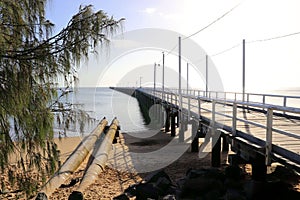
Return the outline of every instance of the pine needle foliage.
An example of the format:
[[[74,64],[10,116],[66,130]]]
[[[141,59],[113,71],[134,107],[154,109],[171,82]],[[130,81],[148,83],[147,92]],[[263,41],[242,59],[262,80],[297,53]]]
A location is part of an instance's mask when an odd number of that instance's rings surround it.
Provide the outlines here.
[[[51,31],[55,25],[45,18],[45,8],[48,0],[0,0],[0,167],[2,173],[9,164],[9,156],[13,153],[17,155],[17,167],[23,171],[13,178],[14,172],[9,173],[9,181],[16,183],[29,195],[37,189],[37,185],[29,174],[34,169],[38,169],[38,179],[45,180],[45,176],[54,172],[58,168],[59,153],[53,140],[53,125],[55,120],[67,127],[78,118],[88,118],[87,114],[62,101],[62,97],[68,93],[70,87],[77,81],[76,72],[82,60],[87,59],[91,51],[95,51],[96,47],[108,43],[110,36],[120,29],[121,20],[116,20],[102,11],[94,11],[92,5],[80,6],[78,13],[72,17],[66,27],[56,34]],[[60,77],[64,77],[64,81],[66,86],[58,97],[57,88],[57,83]]]

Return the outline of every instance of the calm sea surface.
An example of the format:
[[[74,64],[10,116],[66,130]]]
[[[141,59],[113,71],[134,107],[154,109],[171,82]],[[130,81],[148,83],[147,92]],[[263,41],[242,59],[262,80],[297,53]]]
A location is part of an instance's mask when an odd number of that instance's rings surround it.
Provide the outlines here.
[[[123,132],[139,132],[144,130],[148,130],[144,124],[144,120],[141,113],[138,103],[136,99],[128,95],[112,90],[108,88],[78,88],[75,92],[70,94],[68,97],[68,101],[72,103],[77,105],[81,104],[80,108],[88,112],[90,116],[100,121],[105,116],[110,123],[114,117],[117,117],[120,123],[122,133]],[[292,89],[276,90],[266,92],[266,94],[271,94],[291,96],[296,96],[300,97],[300,88],[290,88]],[[279,105],[283,105],[283,97],[271,97],[265,96],[265,103]],[[300,108],[300,98],[288,98],[286,102],[287,106]],[[66,131],[68,136],[76,136],[80,135],[79,126],[71,126],[70,130]],[[98,122],[91,124],[86,123],[85,126],[84,134],[88,134],[94,129]],[[255,102],[262,103],[262,96],[251,95],[249,100]],[[56,125],[55,132],[62,131]]]
[[[137,101],[136,99],[128,95],[112,90],[108,88],[78,88],[75,92],[68,96],[68,101],[74,104],[78,105],[80,104],[79,108],[84,110],[88,112],[90,116],[100,121],[105,116],[109,124],[115,116],[119,120],[122,132],[133,132],[147,130],[147,129],[144,125],[144,121]],[[80,135],[79,126],[71,126],[70,130],[67,131],[67,136],[76,136]],[[86,123],[85,126],[84,134],[90,133],[94,129],[98,122],[91,124]],[[55,127],[55,132],[61,131],[59,127]]]

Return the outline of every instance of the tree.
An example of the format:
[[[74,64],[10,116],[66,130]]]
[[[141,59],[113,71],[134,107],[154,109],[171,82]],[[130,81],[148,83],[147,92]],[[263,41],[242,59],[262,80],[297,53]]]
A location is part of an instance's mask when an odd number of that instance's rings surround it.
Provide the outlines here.
[[[25,190],[29,195],[37,189],[37,183],[33,180],[44,178],[47,174],[51,174],[58,166],[58,153],[53,138],[53,123],[56,116],[60,122],[60,117],[73,116],[79,114],[85,115],[84,113],[73,109],[61,101],[61,97],[69,92],[64,89],[61,94],[57,94],[57,84],[59,77],[64,77],[67,88],[76,82],[76,71],[82,60],[88,57],[89,53],[99,45],[109,42],[109,36],[117,31],[122,20],[115,20],[102,11],[94,12],[92,6],[81,6],[78,13],[74,15],[65,28],[58,33],[53,35],[51,29],[55,26],[50,21],[45,19],[45,7],[48,0],[0,0],[0,166],[2,172],[8,170],[11,182],[19,183],[19,189]],[[9,156],[12,152],[18,155],[17,167],[22,169],[22,173],[16,174],[9,167]],[[29,172],[35,168],[40,172],[37,178],[31,177]],[[69,124],[68,119],[65,125]]]

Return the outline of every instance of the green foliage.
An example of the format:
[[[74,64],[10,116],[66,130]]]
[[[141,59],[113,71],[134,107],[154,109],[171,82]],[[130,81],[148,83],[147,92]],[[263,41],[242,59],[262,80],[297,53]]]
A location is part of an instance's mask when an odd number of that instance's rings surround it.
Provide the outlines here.
[[[57,89],[56,85],[59,77],[64,77],[66,89],[72,86],[77,82],[76,71],[82,60],[88,58],[89,52],[94,51],[96,46],[109,43],[108,37],[118,29],[121,20],[117,21],[110,17],[102,11],[94,12],[92,5],[80,7],[79,12],[72,17],[67,26],[57,34],[53,35],[51,29],[55,26],[50,21],[45,19],[45,7],[48,0],[0,0],[0,165],[2,172],[9,163],[9,157],[12,152],[18,155],[17,165],[23,172],[15,178],[10,178],[11,183],[17,181],[21,189],[26,191],[28,195],[36,191],[37,185],[29,174],[32,169],[37,169],[44,180],[44,176],[52,173],[57,169],[59,154],[53,141],[53,123],[55,119],[67,128],[72,123],[76,120],[88,117],[85,113],[66,102],[60,101],[69,91],[62,89],[62,95],[57,96]]]

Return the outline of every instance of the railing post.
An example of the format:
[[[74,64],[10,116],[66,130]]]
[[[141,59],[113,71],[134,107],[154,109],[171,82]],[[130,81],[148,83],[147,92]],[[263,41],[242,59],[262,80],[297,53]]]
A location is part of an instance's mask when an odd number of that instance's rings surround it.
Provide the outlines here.
[[[286,107],[287,103],[287,97],[285,95],[283,102],[283,106]],[[284,114],[287,112],[283,111],[283,115]]]
[[[250,94],[248,92],[247,94],[247,110],[249,113],[249,98]]]
[[[272,143],[272,132],[273,116],[273,110],[272,108],[268,108],[267,113],[267,120],[266,137],[266,165],[270,165],[271,163],[271,159]]]
[[[199,97],[197,98],[198,100],[198,110],[199,120],[201,116],[201,101]]]
[[[214,135],[215,129],[215,112],[216,102],[214,99],[212,102],[212,118],[211,122],[212,130],[212,135]]]
[[[190,96],[188,96],[188,120],[187,121],[191,120],[190,119]]]
[[[262,102],[263,100],[263,105],[265,105],[265,95],[263,95],[263,99]],[[265,110],[265,108],[262,109]]]
[[[235,103],[233,103],[233,107],[232,122],[232,135],[235,136],[236,134],[237,119],[237,104]]]

